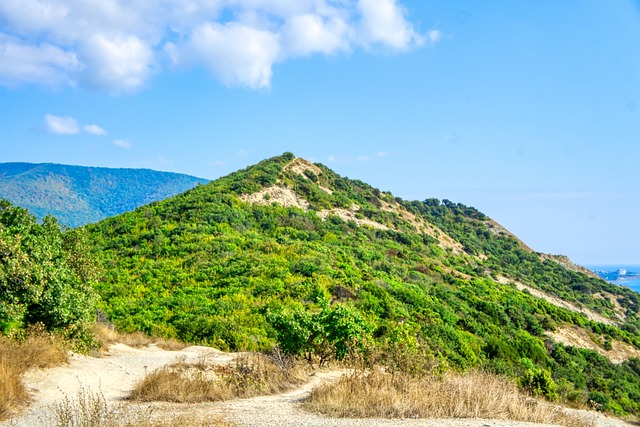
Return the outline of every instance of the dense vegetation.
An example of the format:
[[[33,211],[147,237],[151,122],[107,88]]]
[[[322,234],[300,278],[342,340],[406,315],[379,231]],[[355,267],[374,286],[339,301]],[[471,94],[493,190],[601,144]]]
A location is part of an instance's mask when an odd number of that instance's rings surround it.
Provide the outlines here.
[[[167,198],[208,181],[186,175],[140,169],[115,169],[52,164],[0,163],[0,198],[4,198],[19,206],[26,208],[40,220],[47,215],[55,216],[63,225],[74,227],[132,210],[147,203]]]
[[[92,340],[88,328],[95,318],[95,304],[97,297],[94,288],[98,276],[84,230],[62,230],[55,218],[45,217],[41,224],[23,208],[12,206],[7,200],[0,200],[0,334],[20,337],[31,326],[59,333],[81,346],[90,345]]]
[[[390,367],[410,372],[480,367],[519,379],[521,387],[553,399],[559,397],[619,413],[640,413],[640,361],[636,358],[617,365],[593,351],[569,347],[552,341],[543,333],[563,325],[578,325],[606,346],[613,338],[640,348],[637,294],[565,268],[530,251],[508,234],[491,232],[487,218],[475,209],[445,201],[406,202],[357,181],[341,177],[322,165],[297,173],[285,166],[295,158],[287,153],[164,201],[157,202],[88,227],[103,262],[105,277],[97,288],[102,298],[101,308],[124,332],[135,330],[233,350],[265,350],[277,345],[286,352],[311,358],[344,357],[349,351],[359,350],[367,357],[378,357]],[[598,292],[609,292],[626,310],[627,321],[619,327],[589,321],[580,314],[560,308],[496,280],[501,275],[593,309],[612,319],[614,307],[610,300],[592,296]],[[271,202],[267,193],[261,203],[246,203],[239,197],[277,184],[292,189],[311,204],[308,211]],[[320,210],[349,207],[359,205],[353,221],[334,215],[321,219]],[[461,244],[460,249],[440,243],[446,233]],[[358,226],[355,219],[366,218],[387,227]],[[431,233],[426,232],[429,223],[440,227]]]

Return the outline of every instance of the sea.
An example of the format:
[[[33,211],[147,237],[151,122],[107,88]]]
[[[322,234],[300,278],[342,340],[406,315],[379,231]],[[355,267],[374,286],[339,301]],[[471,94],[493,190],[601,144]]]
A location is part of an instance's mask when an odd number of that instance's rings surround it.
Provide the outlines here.
[[[610,283],[628,287],[636,292],[640,293],[640,265],[596,265],[586,267],[595,272]],[[626,270],[626,275],[619,275],[618,273],[621,269]]]

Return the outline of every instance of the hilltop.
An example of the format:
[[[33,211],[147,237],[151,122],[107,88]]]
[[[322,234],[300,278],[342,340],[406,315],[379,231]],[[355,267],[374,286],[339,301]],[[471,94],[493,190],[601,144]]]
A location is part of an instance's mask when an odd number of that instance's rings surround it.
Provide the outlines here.
[[[514,378],[529,392],[623,414],[640,412],[640,362],[637,357],[640,346],[639,295],[587,274],[564,258],[537,253],[475,208],[445,200],[406,201],[359,181],[343,177],[321,164],[313,164],[288,152],[181,194],[87,226],[96,254],[102,258],[104,277],[98,287],[105,315],[122,331],[136,330],[227,350],[268,350],[277,345],[283,352],[321,362],[356,352],[394,369],[412,372],[481,369]]]
[[[55,216],[62,224],[73,227],[96,221],[131,210],[154,201],[173,196],[197,185],[206,183],[208,180],[181,174],[155,171],[146,169],[121,169],[64,165],[58,164],[0,163],[0,197],[27,209],[39,219],[47,215]]]

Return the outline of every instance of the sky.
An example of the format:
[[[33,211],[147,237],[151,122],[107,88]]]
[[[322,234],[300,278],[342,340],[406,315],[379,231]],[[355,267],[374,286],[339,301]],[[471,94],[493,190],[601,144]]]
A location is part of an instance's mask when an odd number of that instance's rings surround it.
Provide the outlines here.
[[[640,37],[640,2],[584,0],[578,2],[469,0],[0,0],[0,162],[45,162],[91,166],[149,168],[213,179],[287,151],[409,200],[445,199],[474,206],[509,229],[536,251],[566,255],[579,264],[640,264]]]

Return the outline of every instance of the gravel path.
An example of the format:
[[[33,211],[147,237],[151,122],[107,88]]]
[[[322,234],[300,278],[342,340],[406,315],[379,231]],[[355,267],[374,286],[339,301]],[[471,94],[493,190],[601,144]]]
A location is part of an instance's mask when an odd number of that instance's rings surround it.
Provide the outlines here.
[[[121,404],[133,387],[146,373],[183,358],[187,362],[206,361],[210,363],[226,364],[233,360],[235,355],[204,347],[193,346],[180,351],[164,351],[154,346],[136,350],[120,343],[111,347],[108,355],[100,358],[74,355],[69,364],[51,369],[31,372],[25,377],[25,382],[33,394],[32,404],[19,416],[0,425],[5,426],[28,427],[44,425],[50,414],[50,406],[66,397],[73,398],[83,389],[101,393],[109,404]],[[395,426],[418,427],[526,427],[546,427],[542,424],[505,421],[470,419],[402,419],[387,420],[375,419],[332,419],[309,413],[303,410],[300,403],[320,383],[338,378],[342,371],[317,372],[310,377],[310,381],[299,388],[283,394],[207,404],[180,404],[158,403],[139,406],[153,408],[154,413],[176,415],[195,411],[201,415],[220,415],[240,426],[253,427],[380,427]],[[597,427],[626,427],[630,424],[589,412],[589,416],[595,416]]]

